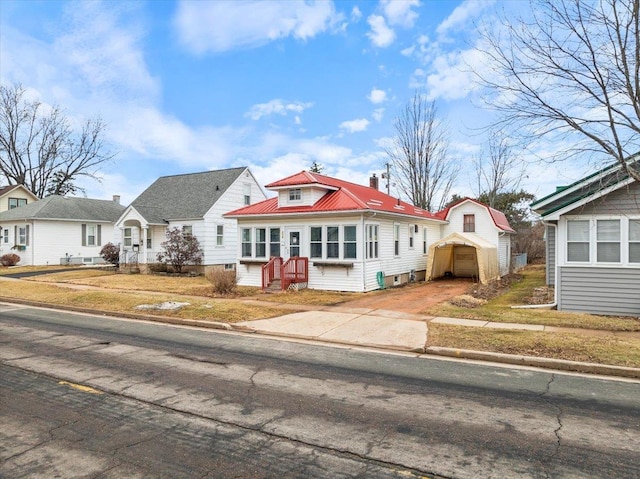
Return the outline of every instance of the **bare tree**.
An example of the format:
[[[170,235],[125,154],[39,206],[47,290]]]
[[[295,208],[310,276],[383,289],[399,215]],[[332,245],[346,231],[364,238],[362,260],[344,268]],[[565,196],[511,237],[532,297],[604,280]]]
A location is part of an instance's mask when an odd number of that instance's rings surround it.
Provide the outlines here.
[[[386,151],[394,170],[398,186],[414,205],[429,211],[440,210],[444,205],[456,178],[457,171],[453,162],[447,158],[448,142],[445,126],[437,115],[437,110],[434,102],[427,102],[425,98],[416,92],[406,105],[394,123],[396,134],[390,147]]]
[[[485,50],[491,68],[484,73],[476,71],[482,84],[495,94],[487,100],[502,113],[501,126],[531,137],[543,136],[556,142],[566,141],[570,146],[563,149],[562,155],[604,156],[618,162],[635,180],[640,180],[638,165],[628,161],[640,148],[640,0],[539,0],[531,3],[531,15],[527,18],[502,18],[502,28],[485,28],[482,34],[487,46]]]
[[[103,139],[105,124],[99,119],[90,119],[85,122],[79,133],[74,132],[69,120],[58,106],[46,107],[38,101],[31,101],[26,98],[25,90],[20,84],[8,86],[0,85],[0,177],[4,176],[10,184],[22,184],[38,197],[42,197],[46,194],[59,194],[64,195],[82,190],[74,184],[80,176],[97,179],[95,175],[99,166],[115,156],[107,150]]]
[[[474,160],[476,187],[474,192],[477,197],[483,197],[491,207],[495,207],[499,194],[508,191],[516,191],[519,187],[525,173],[524,164],[521,158],[515,154],[508,138],[506,138],[502,131],[496,130],[490,132],[485,148]]]

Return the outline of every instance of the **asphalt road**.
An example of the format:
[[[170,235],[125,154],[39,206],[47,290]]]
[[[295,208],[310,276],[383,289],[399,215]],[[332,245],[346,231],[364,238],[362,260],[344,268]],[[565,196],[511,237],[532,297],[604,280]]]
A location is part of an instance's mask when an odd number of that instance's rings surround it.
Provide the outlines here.
[[[513,368],[262,339],[249,336],[0,304],[0,477],[190,478],[195,477],[326,477],[567,478],[640,478],[640,383]]]

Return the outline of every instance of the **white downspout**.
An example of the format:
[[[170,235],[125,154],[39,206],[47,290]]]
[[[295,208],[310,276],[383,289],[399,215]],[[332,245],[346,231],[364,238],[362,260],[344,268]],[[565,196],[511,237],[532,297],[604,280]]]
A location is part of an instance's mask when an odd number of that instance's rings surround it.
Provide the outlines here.
[[[521,305],[511,306],[512,309],[539,309],[552,308],[557,306],[558,276],[558,262],[557,253],[558,247],[557,243],[558,239],[557,234],[557,225],[552,223],[544,222],[543,220],[543,224],[548,227],[552,227],[556,230],[555,235],[556,246],[555,251],[556,251],[554,265],[555,263],[554,272],[554,299],[553,303],[544,304],[526,305]],[[548,259],[547,262],[548,265]]]

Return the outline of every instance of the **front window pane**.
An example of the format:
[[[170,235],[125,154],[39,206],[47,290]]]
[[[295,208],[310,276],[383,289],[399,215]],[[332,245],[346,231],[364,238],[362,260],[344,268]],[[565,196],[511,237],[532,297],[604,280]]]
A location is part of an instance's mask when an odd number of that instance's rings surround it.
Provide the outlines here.
[[[223,245],[224,233],[224,225],[217,225],[216,228],[216,244],[217,246],[221,246]]]
[[[583,262],[589,262],[589,243],[568,243],[568,261]]]
[[[589,220],[569,220],[567,223],[567,260],[571,262],[587,262],[590,260],[589,253]]]
[[[568,241],[578,241],[589,242],[589,220],[571,220],[567,222],[568,230]]]
[[[280,257],[280,228],[270,228],[270,257]]]
[[[355,259],[357,254],[356,239],[356,226],[346,226],[343,228],[344,242],[344,252],[343,254],[345,259]]]
[[[125,228],[124,231],[124,246],[132,246],[132,229],[130,228]]]
[[[597,262],[620,262],[620,220],[598,220],[596,229],[597,235]]]
[[[629,262],[636,263],[640,263],[640,220],[629,220]]]
[[[327,258],[339,258],[339,230],[337,226],[327,227]]]
[[[252,250],[251,233],[251,228],[243,228],[241,233],[242,237],[242,257],[251,257]]]
[[[266,257],[266,228],[256,228],[256,257]]]
[[[311,227],[310,232],[310,258],[322,258],[322,227]]]

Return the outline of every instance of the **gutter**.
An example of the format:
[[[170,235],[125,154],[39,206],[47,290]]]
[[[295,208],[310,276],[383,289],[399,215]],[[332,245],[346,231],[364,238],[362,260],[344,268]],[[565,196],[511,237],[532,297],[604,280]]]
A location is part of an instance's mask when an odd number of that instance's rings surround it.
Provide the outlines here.
[[[558,276],[557,253],[555,260],[554,277],[554,302],[546,304],[522,305],[511,306],[511,309],[541,309],[552,308],[557,307],[558,299],[557,300],[558,288]],[[557,251],[557,225],[544,221],[543,220],[543,224],[547,227],[552,227],[556,229],[556,253]],[[548,264],[548,258],[547,261]]]

